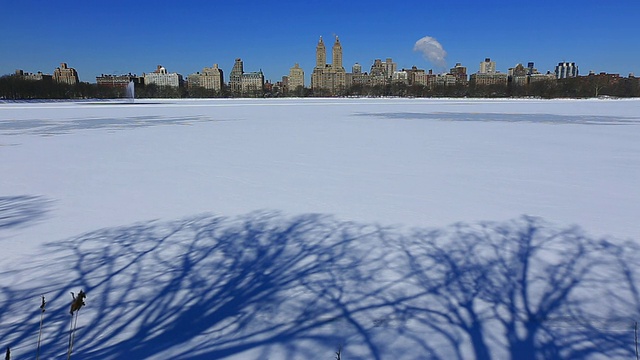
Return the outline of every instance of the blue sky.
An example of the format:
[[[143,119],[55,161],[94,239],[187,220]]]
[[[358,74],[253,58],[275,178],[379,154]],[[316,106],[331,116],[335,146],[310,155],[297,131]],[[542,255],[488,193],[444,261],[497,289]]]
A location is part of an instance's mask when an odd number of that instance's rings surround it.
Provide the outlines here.
[[[496,61],[498,70],[505,72],[516,64],[534,61],[539,71],[553,70],[559,61],[576,62],[582,75],[590,71],[640,75],[640,0],[536,1],[361,1],[313,0],[283,1],[174,1],[70,0],[61,2],[48,0],[0,0],[0,74],[9,74],[17,70],[51,73],[62,61],[77,69],[82,81],[95,82],[95,77],[104,74],[152,72],[158,64],[185,76],[217,62],[224,71],[226,82],[235,58],[243,58],[245,71],[263,70],[267,80],[279,81],[297,61],[305,71],[307,81],[315,63],[315,47],[320,35],[326,39],[329,60],[333,34],[339,35],[343,48],[344,66],[348,72],[356,61],[368,71],[374,59],[391,57],[402,68],[412,67],[440,70],[412,49],[415,42],[426,35],[437,39],[447,53],[447,69],[459,61],[472,73],[478,71],[479,64],[486,56]]]

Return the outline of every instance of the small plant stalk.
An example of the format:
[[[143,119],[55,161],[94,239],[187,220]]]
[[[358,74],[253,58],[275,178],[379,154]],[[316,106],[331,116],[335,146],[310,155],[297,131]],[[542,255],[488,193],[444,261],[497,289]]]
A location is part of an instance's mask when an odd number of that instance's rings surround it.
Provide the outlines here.
[[[37,345],[37,351],[36,360],[39,360],[40,349],[41,345],[41,339],[43,324],[43,317],[45,310],[46,303],[44,295],[42,295],[42,300],[40,308],[41,310],[40,324],[39,329]]]
[[[85,305],[84,299],[87,297],[83,290],[80,290],[77,297],[72,291],[71,293],[73,300],[71,304],[70,313],[72,317],[71,319],[69,339],[69,344],[68,349],[67,360],[70,360],[73,348],[73,344],[75,336],[75,332],[77,325],[77,321],[80,308]],[[75,312],[75,317],[73,316]]]
[[[636,360],[638,360],[640,359],[638,349],[638,323],[636,320],[634,328],[635,340],[635,348]]]
[[[73,344],[75,336],[75,332],[77,325],[77,320],[79,312],[80,311],[76,311],[74,316],[72,316],[72,320],[70,328],[69,341],[67,359],[68,360],[72,357],[71,356],[73,348]]]

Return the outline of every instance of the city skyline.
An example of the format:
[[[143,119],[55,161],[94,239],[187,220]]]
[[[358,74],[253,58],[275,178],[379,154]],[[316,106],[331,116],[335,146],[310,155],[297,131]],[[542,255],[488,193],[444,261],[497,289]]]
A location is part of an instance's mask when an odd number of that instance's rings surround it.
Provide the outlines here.
[[[5,18],[0,26],[3,36],[0,41],[0,75],[11,74],[18,68],[28,72],[50,73],[63,61],[77,70],[81,81],[93,83],[100,74],[151,73],[158,64],[186,76],[216,64],[225,70],[225,83],[236,58],[242,58],[247,71],[263,71],[267,80],[278,82],[297,62],[305,72],[305,84],[310,84],[310,76],[315,64],[315,47],[320,36],[329,39],[338,34],[343,47],[343,65],[347,71],[357,62],[367,72],[375,59],[393,58],[399,69],[415,67],[443,72],[461,62],[470,74],[477,72],[483,59],[490,58],[497,63],[497,70],[503,72],[519,63],[534,62],[540,72],[552,71],[560,61],[576,62],[582,76],[590,71],[614,73],[626,76],[630,73],[640,74],[640,42],[636,37],[640,27],[635,19],[640,5],[629,1],[613,4],[590,1],[574,4],[545,1],[515,4],[504,1],[480,4],[471,1],[425,4],[414,0],[391,4],[378,1],[361,2],[313,1],[303,4],[287,1],[271,4],[225,1],[213,3],[197,1],[170,4],[144,1],[131,4],[120,0],[98,5],[69,0],[62,8],[55,2],[27,0],[20,3],[3,3]],[[422,52],[413,50],[416,42],[425,37],[437,39],[447,56],[440,60],[423,56]]]

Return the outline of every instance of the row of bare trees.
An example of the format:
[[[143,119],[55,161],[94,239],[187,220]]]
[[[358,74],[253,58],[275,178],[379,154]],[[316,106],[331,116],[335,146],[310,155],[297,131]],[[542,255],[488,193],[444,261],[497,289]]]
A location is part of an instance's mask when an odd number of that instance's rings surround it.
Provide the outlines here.
[[[383,85],[370,85],[356,84],[333,93],[324,89],[299,88],[286,91],[277,87],[270,91],[254,92],[247,94],[233,94],[227,86],[218,91],[197,87],[188,88],[138,84],[136,86],[136,98],[203,98],[236,97],[282,97],[291,96],[300,97],[355,96],[380,97],[386,96],[403,97],[512,97],[563,98],[584,98],[604,96],[619,97],[640,97],[640,78],[631,77],[614,79],[600,76],[585,76],[567,79],[541,81],[524,85],[518,85],[510,82],[506,85],[489,85],[477,86],[473,83],[448,86],[435,86],[409,85],[402,83],[390,83]],[[16,100],[35,99],[109,99],[125,97],[125,90],[121,88],[111,88],[83,82],[73,85],[63,84],[50,81],[36,81],[24,80],[15,76],[2,76],[0,80],[0,99]]]

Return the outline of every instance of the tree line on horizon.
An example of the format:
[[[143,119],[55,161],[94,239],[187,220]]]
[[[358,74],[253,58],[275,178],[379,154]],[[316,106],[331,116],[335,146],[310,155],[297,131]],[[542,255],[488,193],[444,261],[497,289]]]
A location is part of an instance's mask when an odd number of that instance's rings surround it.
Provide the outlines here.
[[[249,97],[257,98],[276,97],[325,97],[329,96],[346,97],[352,96],[379,97],[459,97],[499,98],[517,97],[556,98],[587,98],[604,96],[615,97],[640,97],[640,78],[621,78],[614,80],[592,76],[583,76],[552,81],[542,81],[524,85],[518,85],[510,82],[506,85],[477,85],[471,80],[468,85],[460,84],[452,86],[437,86],[409,85],[402,83],[390,83],[383,85],[368,85],[358,84],[339,90],[335,95],[324,89],[313,89],[301,87],[287,91],[277,88],[250,93],[235,94],[225,85],[221,91],[210,90],[200,87],[177,87],[137,84],[135,88],[136,98],[226,98]],[[101,86],[83,81],[73,85],[43,80],[38,81],[22,79],[11,75],[0,76],[0,99],[5,100],[70,99],[111,99],[126,98],[125,89]]]

